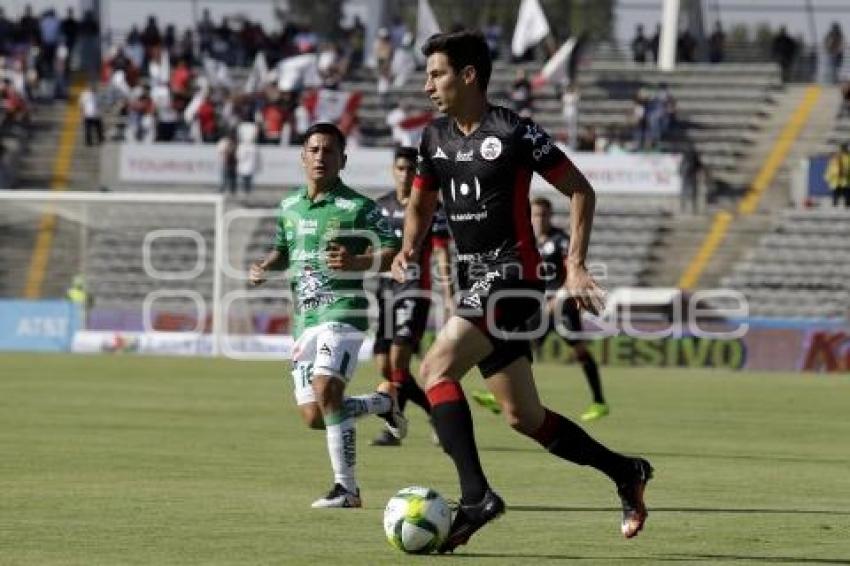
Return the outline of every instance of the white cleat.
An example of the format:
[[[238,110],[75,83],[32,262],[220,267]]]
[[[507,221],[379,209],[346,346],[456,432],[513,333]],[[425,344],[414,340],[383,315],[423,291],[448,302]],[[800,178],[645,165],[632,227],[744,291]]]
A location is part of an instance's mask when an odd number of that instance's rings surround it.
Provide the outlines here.
[[[355,494],[347,490],[340,484],[335,484],[327,495],[313,502],[311,508],[361,508],[362,504],[359,493],[359,488]]]

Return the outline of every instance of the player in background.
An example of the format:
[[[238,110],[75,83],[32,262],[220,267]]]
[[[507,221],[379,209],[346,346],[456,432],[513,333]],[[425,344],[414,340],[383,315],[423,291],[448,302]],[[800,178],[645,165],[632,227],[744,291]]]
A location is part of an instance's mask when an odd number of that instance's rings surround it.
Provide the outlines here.
[[[270,268],[289,268],[294,314],[293,378],[296,401],[303,420],[311,429],[324,429],[335,482],[329,493],[312,504],[313,508],[348,508],[362,505],[355,475],[356,447],[354,418],[366,414],[376,414],[384,419],[397,437],[404,437],[407,423],[398,408],[394,387],[386,385],[373,394],[345,397],[345,388],[352,378],[368,321],[368,300],[363,290],[363,273],[372,271],[376,262],[383,271],[389,267],[398,243],[373,202],[345,185],[338,176],[346,161],[345,138],[335,124],[317,123],[306,131],[301,156],[307,185],[281,201],[274,247],[265,258],[251,266],[248,279],[252,285],[262,285]],[[353,232],[358,230],[372,232],[372,241]]]
[[[443,291],[443,303],[447,305],[452,302],[448,245],[449,241],[448,227],[442,210],[438,207],[429,233],[424,242],[421,252],[418,275],[402,284],[396,282],[387,274],[381,274],[377,293],[379,309],[378,324],[373,351],[378,366],[384,378],[397,386],[399,408],[404,411],[408,399],[430,414],[430,407],[426,395],[417,384],[410,371],[412,354],[419,351],[419,343],[426,328],[431,304],[430,293],[432,287],[431,264],[432,254],[436,261],[440,286]],[[396,237],[402,238],[405,211],[410,195],[416,168],[417,149],[399,146],[394,152],[392,171],[395,189],[375,201],[381,213],[387,220]],[[371,443],[377,446],[398,446],[402,442],[387,427]]]
[[[470,409],[459,380],[476,364],[494,394],[510,426],[534,440],[557,457],[601,471],[614,482],[622,504],[621,532],[627,539],[636,536],[643,526],[648,514],[643,495],[653,470],[648,461],[612,452],[571,421],[545,407],[539,399],[531,368],[531,341],[516,334],[542,306],[544,286],[537,273],[541,261],[530,224],[529,193],[532,174],[537,171],[560,192],[571,199],[571,228],[567,287],[582,307],[597,313],[603,306],[602,293],[584,265],[595,205],[595,193],[583,174],[576,168],[537,124],[505,108],[488,104],[486,92],[492,68],[489,50],[481,32],[460,31],[432,36],[421,49],[427,58],[425,92],[444,116],[433,121],[423,132],[417,174],[407,211],[402,249],[393,261],[393,274],[400,282],[428,232],[440,192],[457,252],[461,290],[456,312],[443,327],[422,362],[420,379],[430,402],[432,418],[444,450],[450,456],[458,472],[461,492],[460,504],[441,552],[451,551],[505,511],[505,502],[490,486],[479,459]]]
[[[541,277],[546,283],[547,302],[542,314],[547,325],[545,334],[534,341],[538,355],[547,336],[557,329],[556,318],[561,318],[560,322],[567,331],[579,333],[583,331],[580,313],[574,300],[559,301],[557,295],[562,289],[568,291],[566,286],[569,246],[569,235],[563,230],[552,223],[552,203],[546,197],[537,197],[532,201],[531,218],[538,250],[542,258]],[[592,394],[592,403],[580,417],[582,421],[593,421],[608,415],[610,411],[603,394],[598,364],[581,338],[561,335],[563,339],[573,348],[576,358],[581,365]],[[473,392],[473,400],[497,414],[502,411],[492,392],[479,390]],[[533,319],[529,324],[529,328],[539,328],[540,319]]]

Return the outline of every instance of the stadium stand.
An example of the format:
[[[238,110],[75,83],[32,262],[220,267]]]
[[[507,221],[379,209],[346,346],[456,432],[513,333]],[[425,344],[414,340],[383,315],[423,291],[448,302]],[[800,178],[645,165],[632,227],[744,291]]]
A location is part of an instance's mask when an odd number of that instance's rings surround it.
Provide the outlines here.
[[[763,236],[756,247],[748,252],[746,259],[735,265],[732,274],[723,279],[724,286],[742,291],[749,301],[751,314],[755,316],[780,317],[809,317],[840,318],[846,316],[850,302],[850,257],[845,244],[850,234],[850,213],[841,208],[835,209],[821,209],[785,211],[778,216],[771,231]]]

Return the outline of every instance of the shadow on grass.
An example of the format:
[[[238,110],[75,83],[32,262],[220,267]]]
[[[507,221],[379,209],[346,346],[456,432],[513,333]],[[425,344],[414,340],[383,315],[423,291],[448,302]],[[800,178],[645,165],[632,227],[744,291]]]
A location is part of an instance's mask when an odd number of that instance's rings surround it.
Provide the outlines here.
[[[651,506],[649,510],[653,513],[692,513],[737,514],[790,514],[850,516],[850,511],[834,510],[790,509],[746,508],[717,508],[695,507],[661,507]],[[508,511],[529,512],[621,512],[621,507],[592,507],[517,505],[508,505]]]
[[[844,459],[813,458],[805,456],[761,455],[731,454],[693,453],[683,452],[647,452],[640,455],[650,458],[655,457],[692,458],[701,459],[732,460],[801,463],[820,464],[837,464],[846,465],[850,464],[850,460]],[[501,452],[510,453],[515,452],[519,453],[526,452],[543,452],[542,448],[528,447],[483,446],[478,449],[482,452]]]
[[[686,553],[671,555],[649,555],[640,557],[632,556],[586,556],[524,553],[470,553],[462,552],[457,554],[451,554],[446,556],[454,559],[473,558],[511,558],[519,560],[588,560],[597,561],[601,560],[633,563],[684,562],[706,561],[711,562],[719,560],[774,563],[805,564],[823,564],[846,565],[850,564],[850,560],[821,558],[810,558],[775,556],[752,556],[732,554],[690,554]]]

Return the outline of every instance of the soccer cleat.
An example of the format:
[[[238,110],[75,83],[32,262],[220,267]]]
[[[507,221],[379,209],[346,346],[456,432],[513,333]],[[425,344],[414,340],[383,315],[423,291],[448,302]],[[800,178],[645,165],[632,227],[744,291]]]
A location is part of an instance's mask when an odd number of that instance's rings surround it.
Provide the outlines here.
[[[633,458],[635,473],[631,479],[618,485],[617,491],[622,503],[623,513],[621,531],[626,538],[633,538],[641,531],[648,516],[648,512],[643,499],[645,487],[653,475],[653,468],[647,460],[640,458]]]
[[[401,410],[398,403],[397,392],[395,385],[388,382],[384,382],[378,387],[378,392],[388,396],[391,401],[391,408],[388,412],[377,415],[385,420],[387,429],[396,439],[401,440],[407,435],[408,422]]]
[[[358,508],[362,507],[359,489],[354,493],[347,490],[340,484],[336,483],[327,495],[313,502],[311,508]]]
[[[497,415],[501,413],[501,407],[497,401],[494,394],[490,392],[477,390],[479,391],[473,391],[472,396],[475,401],[481,406],[489,410],[493,413]]]
[[[466,544],[472,535],[489,522],[494,520],[504,513],[506,508],[505,503],[497,493],[488,489],[480,502],[472,505],[461,504],[458,508],[455,515],[447,538],[438,549],[439,553],[453,552],[457,546]]]
[[[372,440],[370,444],[373,446],[401,446],[401,441],[395,436],[385,427],[377,437]]]
[[[587,422],[597,420],[610,414],[610,407],[605,403],[592,403],[584,413],[580,416],[581,420]]]

